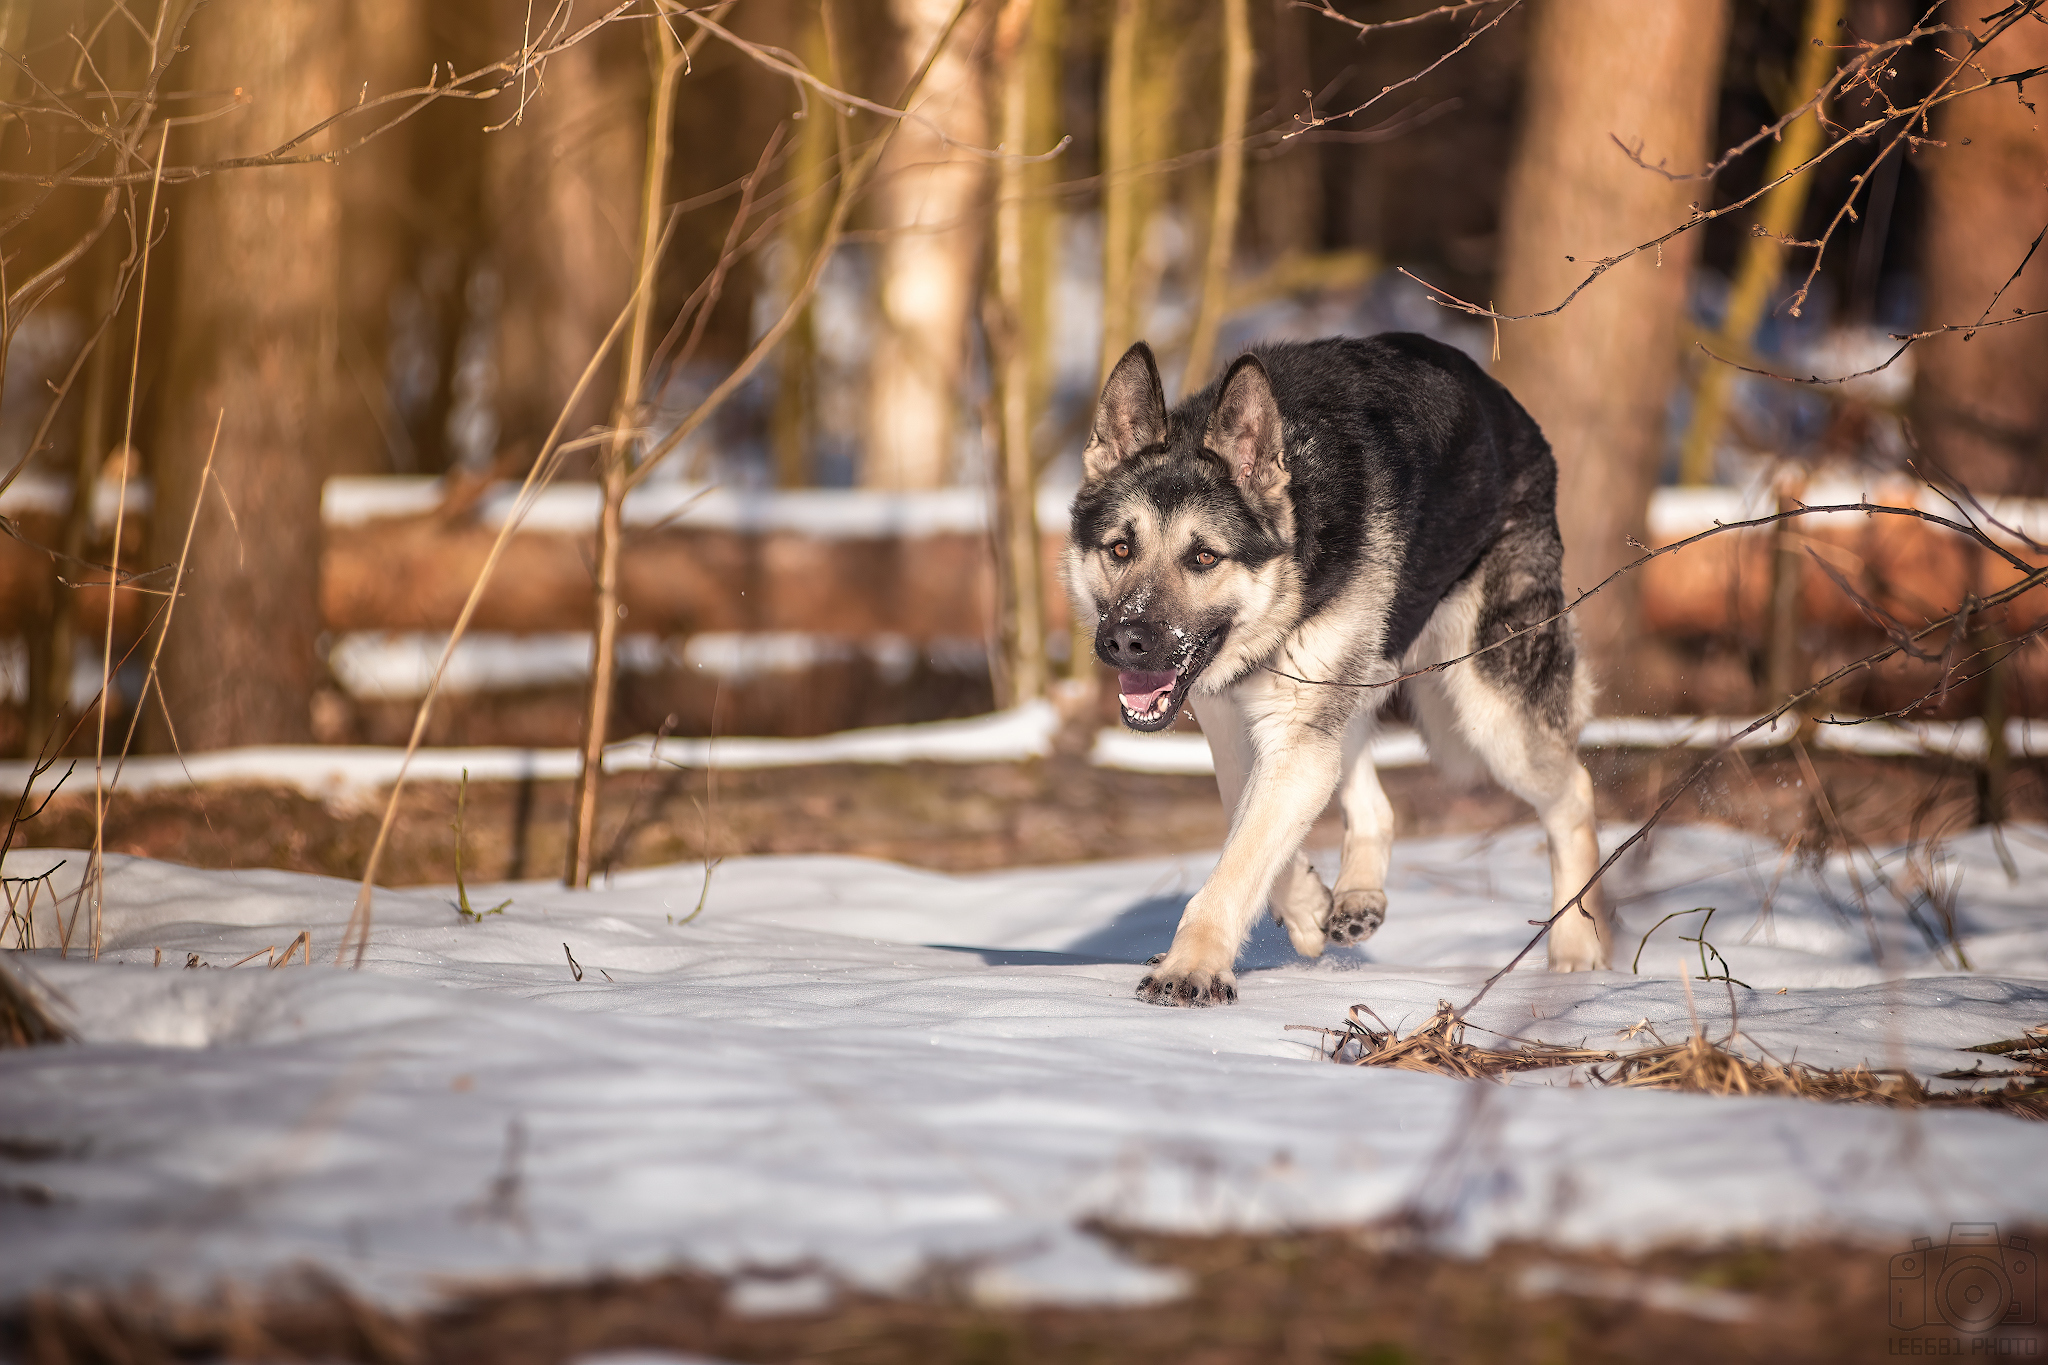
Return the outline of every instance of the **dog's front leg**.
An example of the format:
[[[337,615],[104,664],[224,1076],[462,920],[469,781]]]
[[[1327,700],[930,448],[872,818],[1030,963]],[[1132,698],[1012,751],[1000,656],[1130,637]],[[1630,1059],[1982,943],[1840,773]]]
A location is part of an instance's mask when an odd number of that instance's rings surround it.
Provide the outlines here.
[[[1152,1003],[1189,1006],[1228,1003],[1236,998],[1233,965],[1239,948],[1280,873],[1297,851],[1334,790],[1340,766],[1340,736],[1313,724],[1267,722],[1252,726],[1252,764],[1219,865],[1185,909],[1171,947],[1138,986],[1138,995]]]
[[[1250,721],[1233,693],[1192,697],[1190,701],[1210,747],[1225,811],[1234,819],[1240,809],[1254,760]],[[1282,865],[1272,884],[1268,904],[1275,920],[1285,929],[1298,953],[1311,959],[1320,955],[1325,947],[1323,924],[1329,915],[1333,897],[1299,848]]]

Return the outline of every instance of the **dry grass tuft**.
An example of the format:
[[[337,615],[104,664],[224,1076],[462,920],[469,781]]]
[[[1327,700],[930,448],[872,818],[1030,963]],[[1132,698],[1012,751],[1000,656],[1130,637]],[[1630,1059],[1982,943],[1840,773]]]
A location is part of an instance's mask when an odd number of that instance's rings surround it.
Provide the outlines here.
[[[1583,1065],[1588,1082],[1599,1085],[1728,1096],[1777,1095],[1829,1102],[1872,1103],[1891,1107],[1974,1108],[2048,1121],[2048,1083],[2035,1078],[2048,1077],[2048,1026],[2028,1030],[2022,1037],[1965,1049],[2024,1062],[2028,1069],[2021,1073],[1949,1072],[1943,1078],[2008,1077],[2001,1087],[1929,1090],[1910,1072],[1861,1066],[1832,1069],[1770,1059],[1755,1061],[1701,1035],[1625,1053],[1537,1042],[1508,1035],[1495,1035],[1514,1047],[1486,1047],[1465,1041],[1466,1025],[1448,1001],[1440,1001],[1435,1014],[1404,1036],[1364,1005],[1354,1005],[1341,1029],[1296,1025],[1290,1029],[1320,1033],[1335,1040],[1323,1052],[1331,1062],[1442,1074],[1472,1080],[1495,1080],[1510,1073]]]
[[[1290,1030],[1317,1032],[1335,1038],[1325,1055],[1334,1062],[1452,1075],[1468,1079],[1493,1079],[1507,1073],[1615,1060],[1615,1053],[1603,1050],[1567,1047],[1502,1035],[1493,1035],[1521,1046],[1514,1048],[1489,1048],[1465,1041],[1466,1022],[1458,1018],[1451,1003],[1440,1000],[1435,1014],[1404,1037],[1364,1004],[1353,1006],[1341,1030],[1302,1025],[1288,1026]],[[1376,1029],[1359,1018],[1361,1011],[1379,1025]]]
[[[1862,1066],[1838,1069],[1817,1068],[1796,1062],[1753,1061],[1697,1035],[1681,1043],[1650,1048],[1619,1058],[1612,1076],[1602,1076],[1597,1067],[1590,1069],[1596,1082],[1631,1088],[1664,1089],[1718,1095],[1784,1095],[1830,1102],[1874,1103],[1890,1107],[1977,1108],[2048,1121],[2048,1086],[2015,1076],[1997,1089],[1971,1088],[1930,1091],[1911,1072]],[[1968,1072],[1965,1076],[1994,1073]]]

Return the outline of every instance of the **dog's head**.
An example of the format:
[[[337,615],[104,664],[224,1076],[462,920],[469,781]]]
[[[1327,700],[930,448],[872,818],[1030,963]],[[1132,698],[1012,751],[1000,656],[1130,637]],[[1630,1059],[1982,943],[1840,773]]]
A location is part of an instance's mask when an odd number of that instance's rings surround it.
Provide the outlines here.
[[[1299,578],[1291,554],[1295,524],[1281,418],[1266,371],[1255,356],[1240,357],[1215,388],[1169,415],[1153,353],[1142,341],[1125,353],[1105,384],[1084,456],[1084,481],[1074,503],[1066,575],[1076,611],[1094,615],[1096,655],[1118,673],[1123,721],[1134,730],[1166,729],[1191,691],[1216,693],[1234,682],[1278,643]]]

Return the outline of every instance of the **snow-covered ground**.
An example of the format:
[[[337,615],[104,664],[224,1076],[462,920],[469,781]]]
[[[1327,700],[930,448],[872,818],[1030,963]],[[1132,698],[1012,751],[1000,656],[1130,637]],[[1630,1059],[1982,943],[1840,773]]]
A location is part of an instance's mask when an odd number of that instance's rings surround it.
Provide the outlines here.
[[[1079,1227],[1087,1219],[1189,1231],[1353,1224],[1418,1213],[1456,1250],[1511,1236],[1630,1247],[1741,1236],[1850,1236],[1901,1248],[1956,1221],[2048,1221],[2042,1127],[2009,1117],[1568,1087],[1537,1073],[1503,1086],[1330,1065],[1291,1024],[1336,1025],[1357,1001],[1405,1028],[1471,991],[1521,944],[1548,897],[1539,835],[1520,827],[1494,837],[1404,842],[1396,850],[1390,921],[1374,941],[1307,964],[1263,923],[1242,960],[1238,1006],[1190,1013],[1139,1004],[1131,990],[1209,864],[1196,856],[951,877],[842,856],[729,859],[705,882],[697,865],[635,872],[588,893],[538,883],[470,889],[479,909],[512,897],[502,914],[463,924],[446,889],[381,892],[363,971],[331,967],[354,886],[275,871],[215,872],[112,859],[101,962],[41,946],[8,962],[58,997],[83,1044],[0,1052],[0,1302],[56,1281],[118,1286],[143,1276],[179,1294],[314,1262],[386,1303],[419,1303],[464,1282],[692,1266],[743,1276],[737,1293],[757,1310],[815,1302],[834,1282],[900,1288],[936,1258],[962,1265],[989,1299],[1134,1300],[1175,1292],[1172,1277],[1119,1262]],[[1967,973],[1934,952],[1888,892],[1868,888],[1868,920],[1840,864],[1814,875],[1742,834],[1673,828],[1617,872],[1625,959],[1664,913],[1715,905],[1709,937],[1747,987],[1732,988],[1746,1045],[1823,1064],[1905,1065],[1926,1076],[1980,1059],[1957,1050],[2048,1020],[2048,830],[2012,829],[2013,882],[1981,833],[1955,841],[1940,875],[1957,877]],[[1616,1032],[1645,1020],[1666,1039],[1729,1029],[1729,987],[1679,981],[1700,915],[1658,929],[1636,974],[1513,972],[1473,1014],[1475,1024],[1537,1038],[1628,1047]],[[38,874],[66,854],[14,852],[9,877]],[[305,929],[315,964],[264,965]],[[57,933],[44,902],[36,942]]]

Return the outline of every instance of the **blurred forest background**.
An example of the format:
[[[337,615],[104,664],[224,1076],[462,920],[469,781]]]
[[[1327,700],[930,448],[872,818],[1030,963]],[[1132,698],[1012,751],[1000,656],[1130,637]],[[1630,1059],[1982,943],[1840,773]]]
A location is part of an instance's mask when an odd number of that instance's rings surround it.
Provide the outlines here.
[[[0,226],[6,345],[0,416],[0,749],[92,751],[102,673],[113,676],[107,713],[157,749],[293,742],[403,742],[449,631],[467,625],[427,741],[571,744],[652,731],[790,734],[971,713],[1050,694],[1087,713],[1094,662],[1072,647],[1054,564],[1085,425],[1105,365],[1141,336],[1160,352],[1171,397],[1198,387],[1250,340],[1410,328],[1461,345],[1515,389],[1557,447],[1572,588],[1748,499],[1927,477],[1986,501],[2048,495],[2048,266],[2032,257],[2048,218],[2048,144],[2036,111],[2048,38],[2039,3],[1921,6],[1902,0],[1328,0],[738,0],[692,9],[659,0],[0,0]],[[1989,557],[1886,529],[1880,542],[1764,534],[1619,583],[1580,612],[1607,711],[1740,711],[1883,634],[1798,554],[1812,548],[1893,617],[1917,624],[1994,585]],[[473,613],[461,609],[513,506],[511,488],[536,470],[548,482]],[[1903,657],[1830,702],[1867,711],[1922,691],[1926,662]],[[1997,714],[2048,706],[2038,647],[2012,655]],[[1979,680],[1941,692],[1922,713],[1973,714],[1995,704]]]

